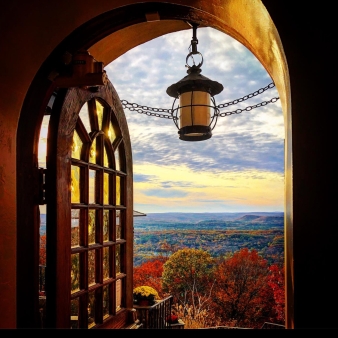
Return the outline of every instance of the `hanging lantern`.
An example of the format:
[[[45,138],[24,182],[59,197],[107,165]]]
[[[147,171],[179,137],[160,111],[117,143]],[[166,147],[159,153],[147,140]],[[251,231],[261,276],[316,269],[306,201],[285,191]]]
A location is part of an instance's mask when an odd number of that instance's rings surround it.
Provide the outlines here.
[[[178,129],[179,139],[187,141],[201,141],[211,138],[213,130],[216,124],[219,110],[216,106],[214,96],[220,93],[223,89],[223,85],[206,77],[201,74],[201,67],[203,63],[203,57],[201,53],[197,51],[197,45],[198,41],[196,37],[197,24],[192,24],[193,30],[193,37],[191,43],[191,47],[192,51],[186,56],[186,66],[188,75],[176,83],[167,88],[167,94],[175,99],[172,108],[173,119],[175,124]],[[200,55],[201,61],[196,67],[195,63],[191,66],[188,65],[189,58],[193,58],[196,54]],[[176,105],[177,100],[179,100],[179,104]]]

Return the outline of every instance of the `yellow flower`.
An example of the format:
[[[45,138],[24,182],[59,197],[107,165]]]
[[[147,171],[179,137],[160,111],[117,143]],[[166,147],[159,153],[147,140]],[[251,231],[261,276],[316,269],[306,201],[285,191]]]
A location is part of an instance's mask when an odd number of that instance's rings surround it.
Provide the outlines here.
[[[155,299],[159,299],[159,296],[157,291],[153,288],[149,286],[140,286],[133,289],[133,296],[135,301],[144,300],[149,300],[150,302],[154,302]]]

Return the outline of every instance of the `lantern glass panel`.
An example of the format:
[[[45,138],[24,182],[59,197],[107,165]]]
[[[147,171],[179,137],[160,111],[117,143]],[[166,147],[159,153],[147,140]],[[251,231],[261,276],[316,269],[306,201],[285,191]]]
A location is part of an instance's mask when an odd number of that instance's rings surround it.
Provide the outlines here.
[[[180,100],[180,115],[179,119],[180,123],[180,128],[193,125],[208,126],[210,125],[211,114],[210,113],[210,94],[206,92],[198,91],[193,91],[189,92],[181,93]]]

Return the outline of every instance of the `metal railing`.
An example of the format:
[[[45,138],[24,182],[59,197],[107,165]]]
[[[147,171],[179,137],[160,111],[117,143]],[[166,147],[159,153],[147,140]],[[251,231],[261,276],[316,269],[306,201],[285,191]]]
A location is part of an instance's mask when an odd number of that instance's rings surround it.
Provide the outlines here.
[[[260,329],[285,329],[285,327],[284,325],[267,322],[265,322]],[[221,326],[212,326],[214,327],[210,327],[200,328],[203,329],[251,329],[253,328],[239,327]]]
[[[141,321],[142,325],[141,329],[170,329],[171,325],[165,320],[170,316],[171,312],[173,299],[173,296],[170,296],[162,300],[156,301],[155,305],[149,306],[144,306],[134,305],[134,309],[136,309],[137,313],[137,318]]]
[[[269,322],[265,322],[262,326],[261,329],[285,329],[285,326],[280,324],[277,324]]]

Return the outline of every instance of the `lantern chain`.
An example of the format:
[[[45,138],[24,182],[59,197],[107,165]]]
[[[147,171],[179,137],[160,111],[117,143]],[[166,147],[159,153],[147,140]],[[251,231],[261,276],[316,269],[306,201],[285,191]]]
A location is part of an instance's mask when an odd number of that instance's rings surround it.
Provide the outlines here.
[[[140,114],[157,117],[169,119],[177,119],[177,117],[173,116],[173,109],[154,108],[142,105],[135,103],[131,103],[126,100],[121,100],[121,103],[124,109],[127,109],[131,111],[135,111]],[[275,87],[275,83],[270,83],[270,84],[254,92],[244,96],[238,99],[221,104],[215,107],[217,111],[224,108],[234,105],[247,100],[258,95],[271,88]],[[263,101],[257,104],[247,107],[243,109],[238,109],[234,111],[220,113],[216,114],[220,117],[223,117],[235,114],[239,114],[245,111],[249,111],[256,108],[264,106],[270,103],[275,103],[279,98],[278,96],[267,101]]]

